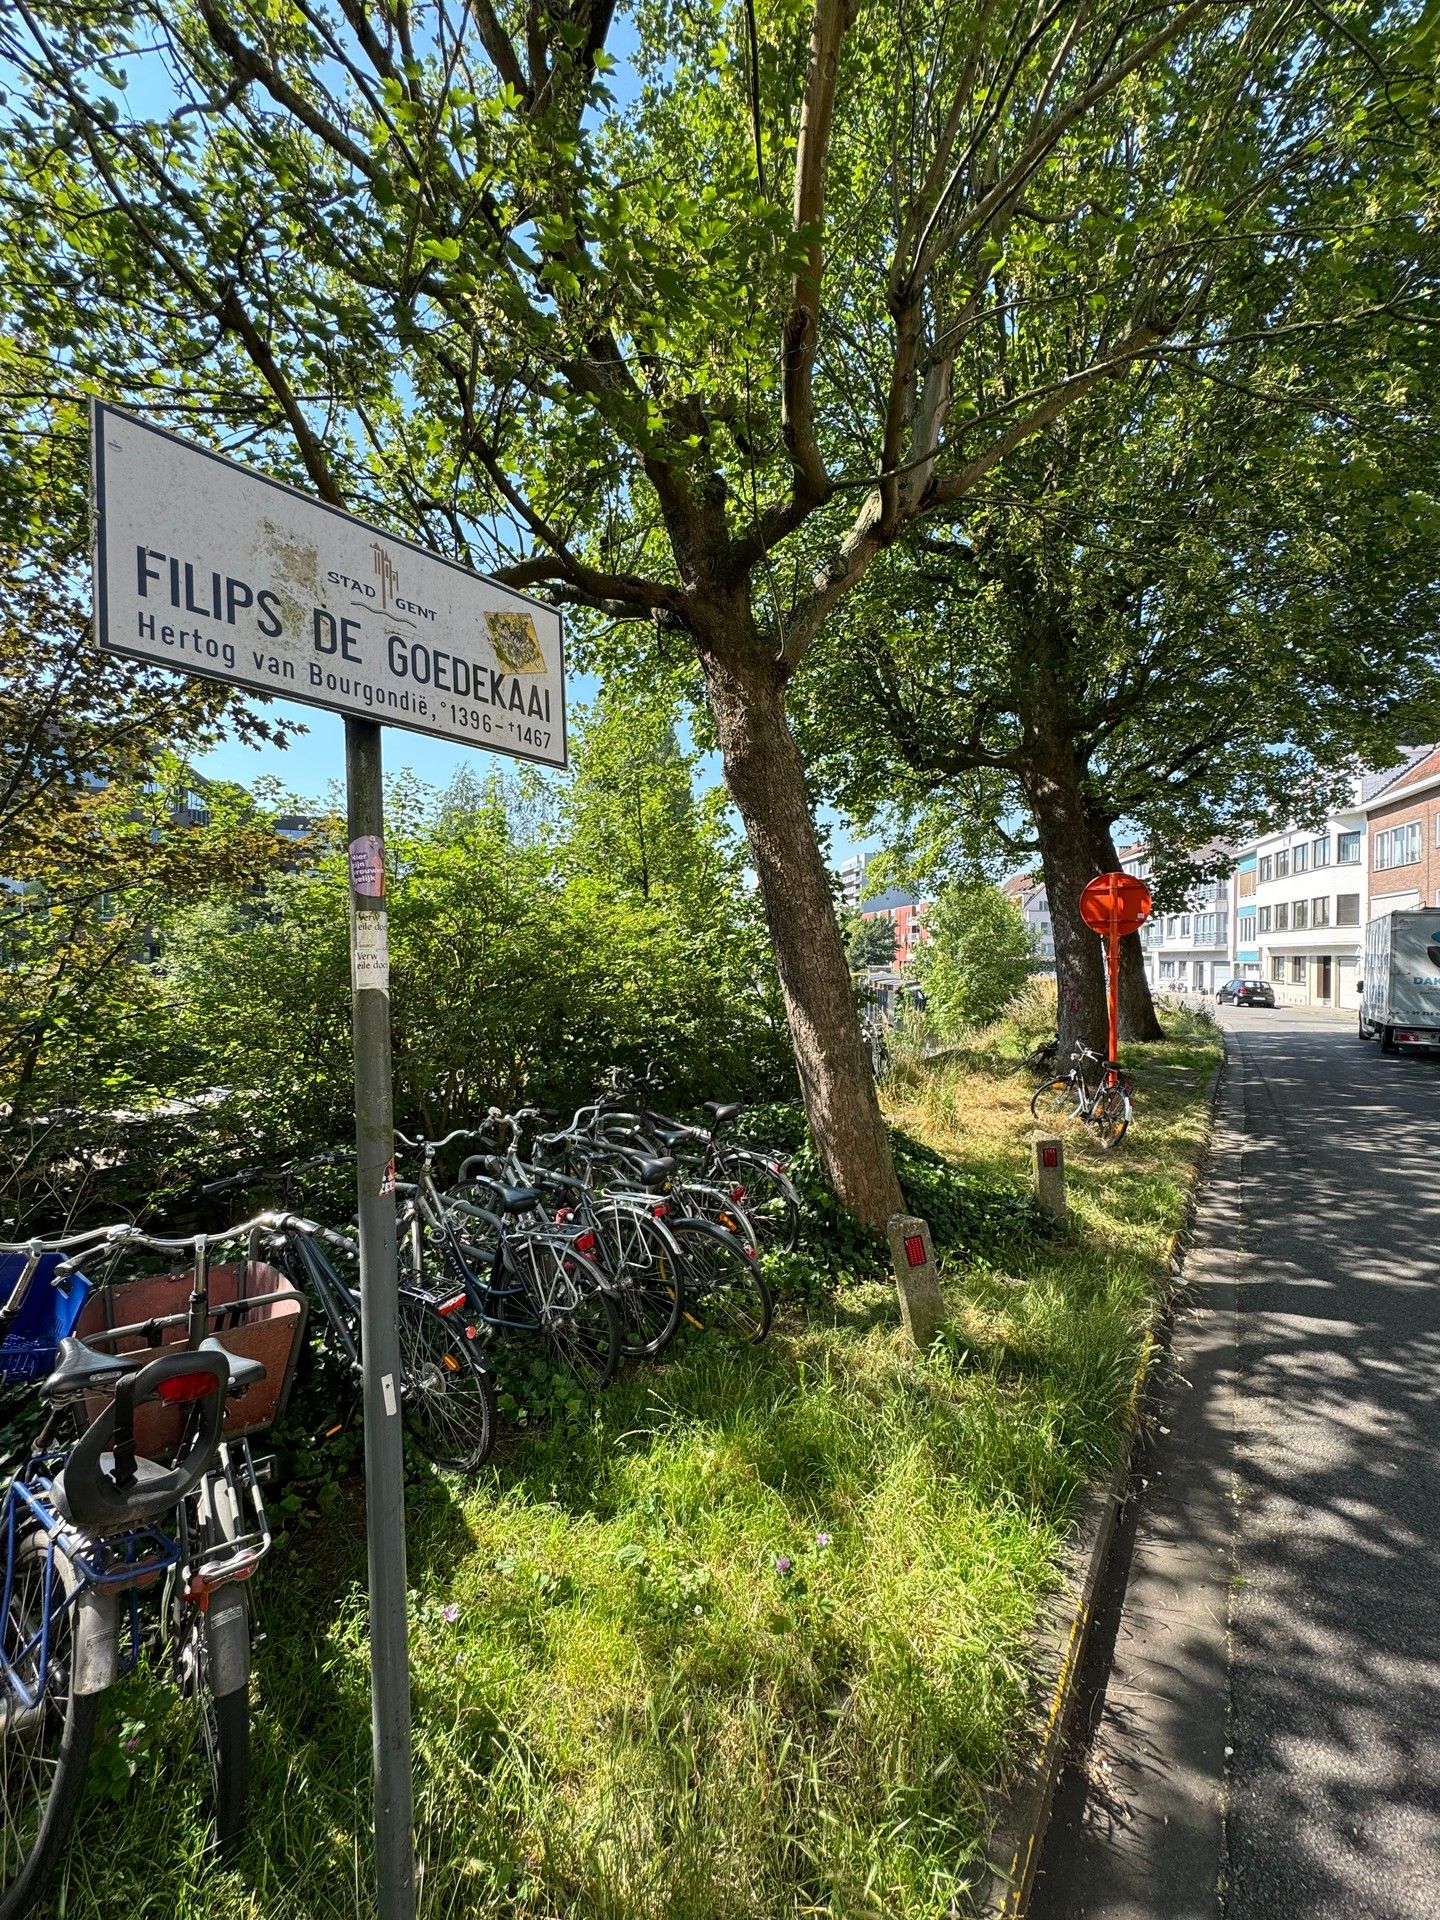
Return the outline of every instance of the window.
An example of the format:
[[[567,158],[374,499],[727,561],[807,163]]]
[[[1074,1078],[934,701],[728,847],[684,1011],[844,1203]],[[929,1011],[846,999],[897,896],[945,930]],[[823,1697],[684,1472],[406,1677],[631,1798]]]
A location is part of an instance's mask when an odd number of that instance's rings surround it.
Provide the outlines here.
[[[1311,912],[1311,925],[1316,928],[1327,927],[1330,923],[1330,902],[1328,897],[1317,897],[1310,902]]]
[[[1314,868],[1329,867],[1331,860],[1331,844],[1329,836],[1318,838],[1312,843],[1312,864]],[[1440,822],[1440,816],[1437,816],[1437,822]]]
[[[1240,872],[1237,877],[1238,885],[1238,895],[1242,898],[1253,896],[1256,886],[1256,872],[1253,867],[1245,871]],[[1437,826],[1440,826],[1440,816],[1437,816]]]
[[[1290,908],[1287,902],[1276,905],[1274,912],[1274,928],[1277,932],[1290,930]]]
[[[1336,926],[1358,926],[1360,922],[1360,897],[1358,893],[1336,895]]]
[[[1417,821],[1378,832],[1373,836],[1373,862],[1375,871],[1382,871],[1416,862],[1421,858],[1422,846],[1421,824]]]
[[[1337,840],[1337,863],[1342,864],[1358,864],[1361,859],[1361,833],[1357,830],[1339,833]]]
[[[1308,844],[1303,843],[1293,848],[1293,872],[1298,875],[1308,870],[1310,865],[1310,848]]]
[[[1162,959],[1160,963],[1160,974],[1162,978],[1173,978],[1175,963],[1169,959]]]
[[[1292,909],[1292,926],[1297,930],[1305,930],[1309,923],[1309,902],[1301,900],[1294,903]]]
[[[1272,977],[1274,981],[1283,983],[1285,979],[1285,961],[1283,957],[1277,956],[1272,959]]]
[[[1258,876],[1261,883],[1269,882],[1273,877],[1273,860],[1271,855],[1259,857],[1258,866]]]
[[[1248,944],[1254,941],[1256,933],[1256,914],[1252,912],[1238,917],[1237,926],[1238,939],[1241,944]]]
[[[1307,976],[1307,961],[1305,956],[1292,956],[1291,965],[1291,983],[1297,985],[1305,985]]]
[[[1268,933],[1272,928],[1272,909],[1268,906],[1261,906],[1258,910],[1259,931]]]
[[[1188,963],[1182,959],[1176,963],[1176,978],[1183,982],[1187,977],[1187,967]]]
[[[1213,913],[1196,917],[1196,944],[1203,947],[1213,947],[1221,944],[1220,925],[1219,917]]]
[[[1278,850],[1274,857],[1274,874],[1276,879],[1288,878],[1290,871],[1290,854],[1288,850]]]
[[[1435,826],[1435,845],[1440,848],[1440,811],[1437,811],[1434,822]]]

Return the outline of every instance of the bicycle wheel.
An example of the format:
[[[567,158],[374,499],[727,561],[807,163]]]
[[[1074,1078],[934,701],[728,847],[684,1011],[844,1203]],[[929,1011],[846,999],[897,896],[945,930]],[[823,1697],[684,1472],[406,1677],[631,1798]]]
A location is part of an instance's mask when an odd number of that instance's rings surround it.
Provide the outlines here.
[[[1063,1118],[1073,1118],[1077,1110],[1077,1097],[1075,1084],[1069,1077],[1051,1079],[1035,1091],[1030,1104],[1031,1113],[1037,1120],[1051,1121]]]
[[[1116,1146],[1125,1135],[1131,1118],[1132,1110],[1128,1091],[1122,1084],[1103,1088],[1095,1110],[1095,1123],[1102,1146],[1108,1150]]]
[[[731,1178],[731,1196],[755,1228],[761,1252],[794,1250],[798,1238],[800,1205],[798,1193],[787,1177],[761,1154],[742,1149],[728,1149],[719,1163],[720,1178]]]
[[[34,1909],[54,1873],[74,1819],[95,1734],[99,1695],[76,1695],[71,1688],[78,1612],[69,1602],[80,1583],[63,1551],[56,1547],[49,1596],[48,1644],[44,1694],[34,1706],[27,1706],[9,1679],[0,1679],[0,1920],[19,1920]],[[37,1640],[46,1612],[46,1536],[39,1531],[18,1543],[9,1605],[0,1626],[6,1660],[28,1693],[39,1688],[40,1668]]]
[[[206,1766],[209,1789],[211,1842],[224,1857],[233,1851],[246,1826],[250,1764],[249,1607],[247,1589],[238,1582],[223,1584],[209,1592],[206,1609],[185,1597],[176,1574],[170,1588],[171,1655],[177,1691],[196,1705],[200,1719],[199,1744]],[[183,1506],[180,1521],[182,1557],[191,1568],[224,1551],[239,1537],[240,1525],[229,1481],[223,1472],[212,1472]],[[223,1618],[223,1632],[245,1649],[244,1678],[217,1695],[209,1634]]]
[[[518,1268],[542,1336],[560,1362],[586,1389],[598,1389],[612,1378],[620,1356],[622,1335],[619,1311],[599,1268],[565,1241],[547,1237],[512,1235],[507,1238],[508,1255]]]
[[[475,1471],[493,1449],[496,1426],[496,1394],[493,1378],[466,1332],[472,1315],[468,1301],[454,1316],[441,1314],[435,1303],[424,1295],[402,1290],[399,1297],[399,1332],[402,1418],[407,1431],[424,1456],[439,1467],[462,1472]]]
[[[593,1202],[596,1225],[609,1269],[618,1290],[616,1302],[621,1325],[621,1356],[631,1358],[655,1357],[671,1342],[681,1322],[685,1300],[679,1260],[671,1238],[644,1209],[603,1195]]]
[[[753,1253],[722,1228],[707,1220],[685,1219],[670,1223],[684,1254],[687,1316],[698,1324],[717,1323],[749,1344],[761,1343],[769,1332],[773,1311],[772,1297]]]

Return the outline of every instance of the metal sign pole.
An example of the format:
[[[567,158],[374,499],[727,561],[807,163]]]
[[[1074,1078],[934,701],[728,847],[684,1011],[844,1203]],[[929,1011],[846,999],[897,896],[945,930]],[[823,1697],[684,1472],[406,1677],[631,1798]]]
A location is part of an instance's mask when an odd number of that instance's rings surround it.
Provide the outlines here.
[[[1118,914],[1112,913],[1111,925],[1107,938],[1109,1041],[1108,1057],[1112,1062],[1118,1058],[1120,937],[1117,926]],[[1107,1074],[1107,1080],[1113,1085],[1116,1076],[1112,1068]]]
[[[386,920],[381,728],[378,722],[347,717],[345,722],[350,888],[351,951],[369,1596],[377,1902],[378,1920],[413,1920],[415,1908],[403,1448],[400,1414],[396,1221],[393,1191],[393,1127],[388,949]]]

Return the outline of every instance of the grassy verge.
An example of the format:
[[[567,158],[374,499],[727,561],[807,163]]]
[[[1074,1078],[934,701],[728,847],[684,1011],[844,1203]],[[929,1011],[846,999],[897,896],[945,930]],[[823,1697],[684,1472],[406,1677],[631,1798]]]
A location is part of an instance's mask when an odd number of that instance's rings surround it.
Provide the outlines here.
[[[907,1354],[894,1332],[893,1297],[859,1248],[829,1263],[847,1282],[824,1289],[797,1269],[772,1342],[748,1351],[696,1334],[665,1365],[622,1379],[578,1426],[539,1426],[512,1439],[478,1484],[415,1471],[409,1510],[422,1912],[429,1916],[586,1914],[587,1920],[939,1919],[956,1911],[983,1844],[982,1784],[1003,1767],[1028,1714],[1027,1646],[1079,1488],[1112,1459],[1158,1276],[1183,1209],[1203,1134],[1200,1090],[1218,1049],[1192,1031],[1147,1054],[1134,1131],[1116,1156],[1071,1142],[1075,1232],[1061,1240],[1039,1231],[1022,1201],[1031,1081],[992,1053],[905,1072],[893,1091],[893,1119],[924,1146],[906,1155],[913,1195],[949,1212],[947,1285],[954,1329],[929,1357]],[[263,1572],[264,1643],[258,1655],[253,1829],[232,1871],[205,1865],[187,1716],[142,1675],[119,1694],[54,1910],[74,1920],[120,1912],[231,1920],[319,1920],[367,1912],[369,1722],[361,1493],[348,1479],[318,1489]],[[957,1160],[966,1178],[952,1182],[936,1154]]]

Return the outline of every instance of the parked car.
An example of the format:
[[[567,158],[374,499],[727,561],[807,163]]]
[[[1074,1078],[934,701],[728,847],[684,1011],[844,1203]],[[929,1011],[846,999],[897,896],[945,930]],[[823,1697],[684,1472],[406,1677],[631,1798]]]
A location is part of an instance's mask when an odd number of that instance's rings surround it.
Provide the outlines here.
[[[1255,1006],[1276,1007],[1276,1000],[1274,990],[1270,983],[1261,979],[1237,979],[1225,983],[1216,993],[1217,1003],[1241,1006]]]

